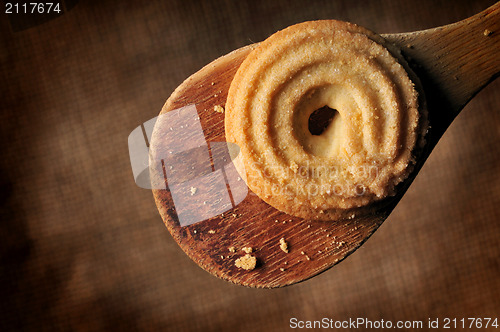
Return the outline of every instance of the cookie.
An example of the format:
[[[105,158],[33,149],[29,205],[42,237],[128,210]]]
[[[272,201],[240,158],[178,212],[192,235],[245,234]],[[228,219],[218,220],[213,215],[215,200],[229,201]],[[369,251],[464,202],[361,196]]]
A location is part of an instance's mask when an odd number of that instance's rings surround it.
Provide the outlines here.
[[[426,121],[425,111],[419,108],[419,96],[409,75],[407,65],[401,57],[396,58],[385,46],[383,38],[368,30],[354,24],[332,20],[301,23],[287,28],[272,35],[251,52],[239,68],[231,84],[226,104],[225,131],[227,141],[235,143],[240,147],[240,158],[244,166],[239,169],[249,188],[265,201],[279,210],[298,217],[325,220],[344,218],[361,208],[395,194],[397,185],[407,178],[413,168],[417,147],[422,145]]]

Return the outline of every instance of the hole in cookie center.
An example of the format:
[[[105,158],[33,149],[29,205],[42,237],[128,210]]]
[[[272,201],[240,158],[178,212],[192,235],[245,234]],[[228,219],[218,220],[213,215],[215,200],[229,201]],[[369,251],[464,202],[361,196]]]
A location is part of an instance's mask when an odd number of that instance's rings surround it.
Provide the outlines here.
[[[308,128],[311,134],[318,136],[322,134],[331,123],[335,116],[338,116],[338,112],[336,110],[329,107],[326,105],[314,111],[310,116],[308,122]]]

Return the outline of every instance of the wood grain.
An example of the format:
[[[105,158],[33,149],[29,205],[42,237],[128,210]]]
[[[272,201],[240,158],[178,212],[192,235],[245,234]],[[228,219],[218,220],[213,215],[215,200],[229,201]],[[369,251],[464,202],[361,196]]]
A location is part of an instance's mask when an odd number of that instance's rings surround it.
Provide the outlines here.
[[[366,241],[388,216],[408,187],[441,136],[462,108],[476,93],[496,76],[500,67],[498,49],[500,37],[499,3],[481,13],[461,22],[447,26],[419,32],[396,34],[382,36],[387,40],[398,46],[409,59],[410,63],[422,82],[428,105],[431,128],[425,153],[411,177],[400,187],[398,196],[379,203],[376,213],[368,217],[334,222],[304,220],[287,215],[271,207],[251,192],[240,204],[220,215],[185,227],[180,226],[170,190],[152,190],[156,204],[164,222],[175,240],[191,259],[208,272],[218,277],[241,285],[265,288],[281,287],[302,281],[324,271],[344,259]],[[160,114],[195,104],[207,142],[224,142],[224,114],[213,111],[216,105],[224,106],[230,84],[240,64],[256,45],[255,44],[237,50],[214,61],[190,77],[178,87],[167,101]],[[245,255],[242,247],[251,247],[257,260],[257,266],[254,270],[248,271],[235,267],[235,260]],[[155,134],[151,141],[151,154],[161,154],[162,133],[168,128],[155,128]],[[279,242],[282,237],[288,243],[289,253],[281,251]],[[229,251],[230,246],[236,248],[234,253]]]
[[[468,102],[483,88],[498,76],[500,69],[500,1],[496,4],[469,18],[453,24],[421,31],[406,33],[383,35],[385,39],[400,48],[423,84],[433,124],[433,137],[430,143],[433,147],[454,119]]]

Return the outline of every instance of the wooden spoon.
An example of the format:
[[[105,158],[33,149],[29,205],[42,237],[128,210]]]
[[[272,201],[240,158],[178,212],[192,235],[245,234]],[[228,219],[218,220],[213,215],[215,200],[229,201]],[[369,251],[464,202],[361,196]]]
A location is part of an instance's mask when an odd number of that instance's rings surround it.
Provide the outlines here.
[[[383,222],[394,208],[445,131],[468,101],[479,91],[496,77],[500,70],[500,2],[478,14],[457,23],[422,31],[382,35],[385,39],[400,49],[421,81],[427,100],[431,129],[427,137],[427,146],[415,170],[396,197],[388,199],[383,209],[368,217],[331,222],[304,220],[284,214],[270,206],[250,192],[240,204],[224,213],[203,221],[186,226],[181,226],[169,190],[155,189],[153,193],[160,215],[173,237],[190,258],[207,271],[216,276],[241,285],[265,288],[281,287],[303,281],[324,271],[345,258],[365,242]],[[214,106],[224,106],[231,81],[240,64],[256,45],[241,48],[215,60],[190,77],[178,87],[167,101],[160,114],[195,104],[207,142],[225,142],[224,114],[214,111]],[[245,255],[244,247],[252,248],[251,255],[257,258],[257,266],[252,270],[245,270],[235,266],[236,259]],[[150,153],[158,153],[165,129],[157,124],[150,146]],[[288,253],[280,249],[280,241],[283,237],[288,246]]]

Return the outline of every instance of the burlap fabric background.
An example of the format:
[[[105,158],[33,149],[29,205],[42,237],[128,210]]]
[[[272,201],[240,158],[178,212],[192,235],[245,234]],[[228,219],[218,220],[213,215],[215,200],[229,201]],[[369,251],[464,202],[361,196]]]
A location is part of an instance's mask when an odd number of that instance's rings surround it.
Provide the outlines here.
[[[135,186],[129,162],[127,137],[136,126],[157,115],[167,97],[183,80],[210,61],[240,46],[262,40],[277,30],[305,20],[332,18],[352,21],[380,33],[411,31],[442,25],[463,19],[490,6],[494,1],[388,1],[253,1],[81,1],[64,15],[40,25],[15,32],[8,14],[1,13],[0,26],[1,35],[0,192],[0,331],[39,330],[83,331],[146,330],[191,331],[287,331],[291,317],[309,321],[326,317],[338,320],[363,317],[373,320],[421,320],[427,322],[428,318],[500,317],[500,220],[500,147],[500,80],[489,85],[465,108],[438,145],[403,200],[389,218],[364,246],[336,267],[308,281],[284,289],[266,290],[243,288],[218,279],[201,270],[178,247],[162,224],[150,191]]]

